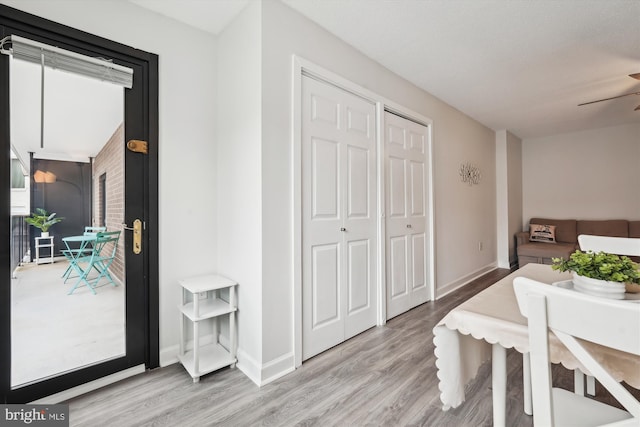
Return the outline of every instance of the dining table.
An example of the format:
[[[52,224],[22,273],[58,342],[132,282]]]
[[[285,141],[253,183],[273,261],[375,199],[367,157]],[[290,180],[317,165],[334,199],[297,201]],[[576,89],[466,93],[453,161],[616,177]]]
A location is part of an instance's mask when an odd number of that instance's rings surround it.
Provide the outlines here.
[[[552,269],[550,265],[530,263],[515,271],[451,310],[433,329],[435,354],[438,373],[440,397],[445,411],[459,406],[465,401],[465,387],[476,375],[481,365],[491,360],[492,376],[493,426],[505,426],[506,418],[507,365],[506,360],[507,349],[514,349],[523,355],[524,411],[528,414],[532,413],[529,361],[529,345],[527,319],[520,313],[513,287],[513,280],[517,277],[526,277],[549,285],[571,280],[570,272],[561,273]],[[601,364],[619,381],[624,381],[631,386],[640,389],[640,357],[590,343],[585,344]],[[559,363],[568,369],[590,374],[554,335],[550,333],[550,360],[554,363]]]

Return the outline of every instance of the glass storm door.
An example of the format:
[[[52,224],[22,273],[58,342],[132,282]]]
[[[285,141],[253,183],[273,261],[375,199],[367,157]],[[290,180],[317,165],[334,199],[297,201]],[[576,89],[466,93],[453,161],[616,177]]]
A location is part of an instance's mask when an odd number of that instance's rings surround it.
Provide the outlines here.
[[[148,162],[142,141],[132,150],[127,148],[127,141],[148,139],[148,107],[145,97],[146,74],[136,61],[117,60],[134,71],[134,83],[131,89],[66,71],[43,66],[0,54],[0,101],[10,112],[1,121],[0,159],[11,166],[10,176],[0,179],[2,211],[1,282],[0,304],[8,325],[2,331],[1,381],[3,401],[25,403],[58,393],[111,374],[124,371],[142,371],[149,366],[148,281],[145,227],[148,210]],[[24,222],[33,213],[43,214],[50,227],[37,227]],[[3,26],[1,35],[16,34],[35,39],[43,36],[22,33],[18,29]],[[135,243],[132,225],[136,219],[140,220]],[[101,56],[99,52],[90,52],[76,48],[82,55]]]

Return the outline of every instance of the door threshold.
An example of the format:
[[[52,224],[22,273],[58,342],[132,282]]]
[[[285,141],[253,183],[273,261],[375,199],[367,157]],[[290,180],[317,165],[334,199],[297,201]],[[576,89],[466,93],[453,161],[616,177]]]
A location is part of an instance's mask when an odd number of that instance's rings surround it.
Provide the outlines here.
[[[29,403],[32,404],[55,404],[66,401],[75,397],[79,396],[130,377],[145,372],[145,364],[141,364],[110,375],[98,379],[42,398]]]

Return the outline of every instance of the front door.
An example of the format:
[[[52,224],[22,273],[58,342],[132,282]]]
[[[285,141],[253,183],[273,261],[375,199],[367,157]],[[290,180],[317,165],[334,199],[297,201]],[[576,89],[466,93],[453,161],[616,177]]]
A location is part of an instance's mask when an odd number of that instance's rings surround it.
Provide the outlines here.
[[[302,175],[303,201],[302,210],[303,272],[303,359],[307,359],[375,325],[377,300],[376,287],[376,154],[375,107],[372,103],[329,84],[304,76],[302,80]]]
[[[0,196],[3,230],[0,234],[0,310],[3,314],[0,332],[0,393],[4,402],[30,402],[121,371],[140,371],[157,365],[157,311],[153,306],[154,289],[149,285],[157,249],[149,247],[149,235],[154,232],[157,209],[149,202],[155,178],[150,175],[155,169],[148,153],[153,151],[155,101],[150,101],[150,89],[158,58],[150,54],[146,59],[129,55],[132,49],[24,14],[2,6],[0,17],[0,36],[17,35],[91,57],[105,57],[134,71],[133,88],[92,89],[96,83],[85,77],[45,68],[44,125],[41,141],[35,146],[29,135],[29,125],[41,130],[40,114],[34,121],[21,105],[31,85],[23,79],[31,71],[12,57],[0,54],[0,97],[1,109],[0,160],[3,172],[0,182]],[[47,207],[66,219],[50,228],[54,248],[40,248],[46,253],[53,249],[53,262],[36,263],[28,247],[33,247],[41,231],[31,227],[24,230],[25,248],[16,251],[17,233],[23,220],[11,197],[11,178],[5,173],[11,164],[22,166],[29,195],[28,212]],[[84,264],[74,266],[69,256],[88,226],[119,232],[118,240],[110,242],[99,255],[110,258],[94,265],[88,262],[93,243],[88,243]],[[94,129],[102,126],[114,130],[97,137],[103,143],[73,138],[84,128]],[[119,123],[107,123],[107,102],[113,102],[121,117]],[[150,141],[149,150],[126,149],[127,141]],[[82,118],[61,112],[77,111],[78,106],[97,113]],[[140,220],[139,240],[134,242],[134,220]],[[56,94],[56,85],[65,86],[66,95]],[[81,272],[89,268],[89,275],[83,279]],[[62,139],[55,133],[66,132]],[[18,253],[18,261],[9,254]]]

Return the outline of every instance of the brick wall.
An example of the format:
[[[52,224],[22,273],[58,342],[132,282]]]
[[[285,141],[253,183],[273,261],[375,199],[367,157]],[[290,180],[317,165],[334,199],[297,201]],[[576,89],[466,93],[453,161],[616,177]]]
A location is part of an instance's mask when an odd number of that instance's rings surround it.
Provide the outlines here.
[[[121,123],[107,143],[94,159],[93,166],[93,212],[92,225],[97,226],[106,226],[108,231],[120,231],[124,222],[124,154],[125,147],[124,140],[124,123]],[[126,236],[123,230],[120,236],[115,258],[110,268],[111,275],[120,282],[124,284],[124,240]],[[102,201],[106,196],[106,224],[101,224],[102,212]],[[105,194],[102,194],[100,179],[103,174],[105,175]]]

